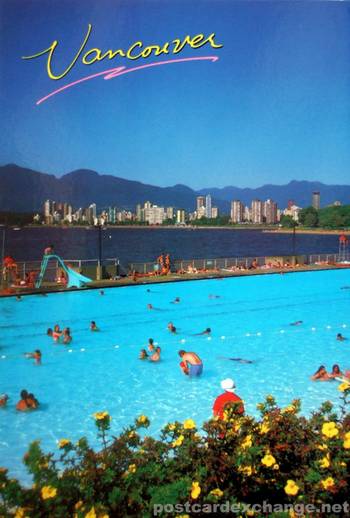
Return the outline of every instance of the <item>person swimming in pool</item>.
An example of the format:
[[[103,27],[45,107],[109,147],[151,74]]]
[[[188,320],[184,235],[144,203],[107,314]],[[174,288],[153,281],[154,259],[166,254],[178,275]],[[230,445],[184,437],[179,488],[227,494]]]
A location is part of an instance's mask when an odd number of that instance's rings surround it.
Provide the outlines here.
[[[211,328],[206,328],[205,330],[199,333],[194,334],[193,336],[209,335],[211,334]]]
[[[3,394],[1,395],[0,396],[0,407],[5,407],[7,404],[7,400],[8,402],[9,396],[7,394]]]
[[[314,375],[311,376],[311,380],[314,381],[328,381],[331,379],[332,379],[327,372],[325,366],[323,365],[321,365],[314,374]]]
[[[39,404],[38,400],[37,400],[33,394],[29,394],[26,390],[22,390],[20,394],[21,399],[20,400],[16,405],[16,409],[19,411],[23,411],[32,410],[38,408]]]
[[[42,354],[40,350],[35,350],[34,352],[24,353],[27,358],[31,358],[35,360],[35,364],[40,365],[41,363]]]
[[[141,349],[139,356],[139,359],[143,360],[148,358],[148,355],[145,349]]]
[[[155,362],[156,362],[160,361],[160,357],[161,349],[158,345],[153,353],[149,358],[150,361]]]
[[[180,303],[180,297],[176,297],[173,301],[171,301],[172,304],[176,304]]]
[[[72,340],[71,332],[69,327],[66,327],[63,331],[62,333],[63,337],[63,343],[66,345],[70,344]]]
[[[332,368],[332,369],[331,373],[328,373],[328,376],[333,379],[339,377],[343,377],[344,375],[341,371],[339,366],[338,364],[334,364]]]
[[[195,377],[201,375],[203,371],[203,365],[202,361],[196,353],[192,352],[187,352],[181,349],[178,353],[182,360],[180,364],[180,367],[185,374],[191,377]]]
[[[252,360],[248,360],[240,358],[232,358],[224,357],[220,357],[220,359],[230,360],[231,361],[235,361],[244,364],[252,364],[253,362]]]
[[[176,332],[176,327],[174,326],[172,322],[169,322],[167,326],[168,329],[171,333],[176,334],[177,330]]]
[[[298,321],[291,323],[290,322],[290,326],[298,326],[304,323],[302,322],[304,321],[299,320]]]
[[[90,326],[90,330],[93,331],[99,331],[99,328],[97,326],[95,321],[91,321]]]
[[[348,339],[345,337],[340,333],[338,333],[336,337],[336,340],[340,341],[344,341]]]

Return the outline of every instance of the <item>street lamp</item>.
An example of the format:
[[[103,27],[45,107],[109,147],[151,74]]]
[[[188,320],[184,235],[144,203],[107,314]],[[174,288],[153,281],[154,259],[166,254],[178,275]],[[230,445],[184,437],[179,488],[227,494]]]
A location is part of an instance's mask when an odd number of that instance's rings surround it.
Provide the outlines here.
[[[97,276],[97,280],[101,280],[103,276],[102,275],[103,270],[102,261],[102,227],[101,223],[100,223],[96,225],[96,226],[98,230],[98,259]]]
[[[2,237],[1,256],[1,286],[3,289],[4,281],[4,263],[5,247],[6,227],[6,225],[0,225],[2,230]]]
[[[292,239],[292,256],[293,266],[295,266],[296,262],[296,230],[297,222],[293,220],[292,225],[293,230]]]

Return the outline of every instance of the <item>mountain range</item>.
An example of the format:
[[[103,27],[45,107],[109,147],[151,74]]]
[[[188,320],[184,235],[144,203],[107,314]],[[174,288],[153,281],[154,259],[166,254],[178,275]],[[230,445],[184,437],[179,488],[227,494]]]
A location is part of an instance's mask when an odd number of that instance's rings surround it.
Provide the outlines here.
[[[252,199],[259,199],[264,200],[271,198],[282,208],[286,207],[289,200],[293,200],[298,206],[305,207],[311,205],[312,191],[319,191],[321,195],[321,206],[330,204],[337,200],[344,204],[350,204],[350,185],[327,185],[319,182],[293,181],[285,185],[265,185],[258,188],[240,188],[232,186],[221,188],[208,188],[196,191],[184,185],[179,184],[169,187],[159,187],[110,175],[100,174],[91,170],[82,169],[73,171],[59,178],[52,175],[21,167],[14,164],[0,166],[0,211],[33,212],[42,211],[43,203],[48,199],[71,204],[75,208],[86,207],[93,203],[100,209],[110,206],[115,206],[135,211],[136,204],[148,201],[161,206],[171,206],[189,211],[195,210],[197,195],[212,194],[212,205],[218,207],[220,212],[229,214],[230,208],[230,201],[236,199],[250,205]]]

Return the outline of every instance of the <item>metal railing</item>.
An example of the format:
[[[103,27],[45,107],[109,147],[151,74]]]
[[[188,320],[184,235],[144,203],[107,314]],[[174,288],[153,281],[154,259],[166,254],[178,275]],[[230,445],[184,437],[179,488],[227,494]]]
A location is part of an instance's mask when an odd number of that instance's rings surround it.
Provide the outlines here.
[[[259,268],[278,268],[286,266],[292,266],[295,264],[315,265],[320,264],[333,264],[341,262],[342,258],[337,254],[326,254],[298,255],[295,256],[289,255],[281,255],[258,257],[241,257],[181,260],[175,260],[171,261],[170,273],[192,273],[196,271],[210,271],[242,269]],[[143,274],[160,274],[160,265],[156,262],[133,262],[128,264],[128,270],[130,274],[134,273]]]

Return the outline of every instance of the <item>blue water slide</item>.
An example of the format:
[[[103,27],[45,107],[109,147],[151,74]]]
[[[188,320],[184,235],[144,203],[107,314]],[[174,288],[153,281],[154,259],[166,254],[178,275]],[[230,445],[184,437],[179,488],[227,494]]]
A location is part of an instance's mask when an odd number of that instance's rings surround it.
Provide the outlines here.
[[[60,256],[53,254],[48,255],[44,255],[41,265],[41,269],[37,280],[35,284],[35,288],[40,288],[47,268],[48,264],[51,259],[56,260],[67,276],[67,288],[76,287],[82,287],[93,280],[81,274],[66,266]]]

